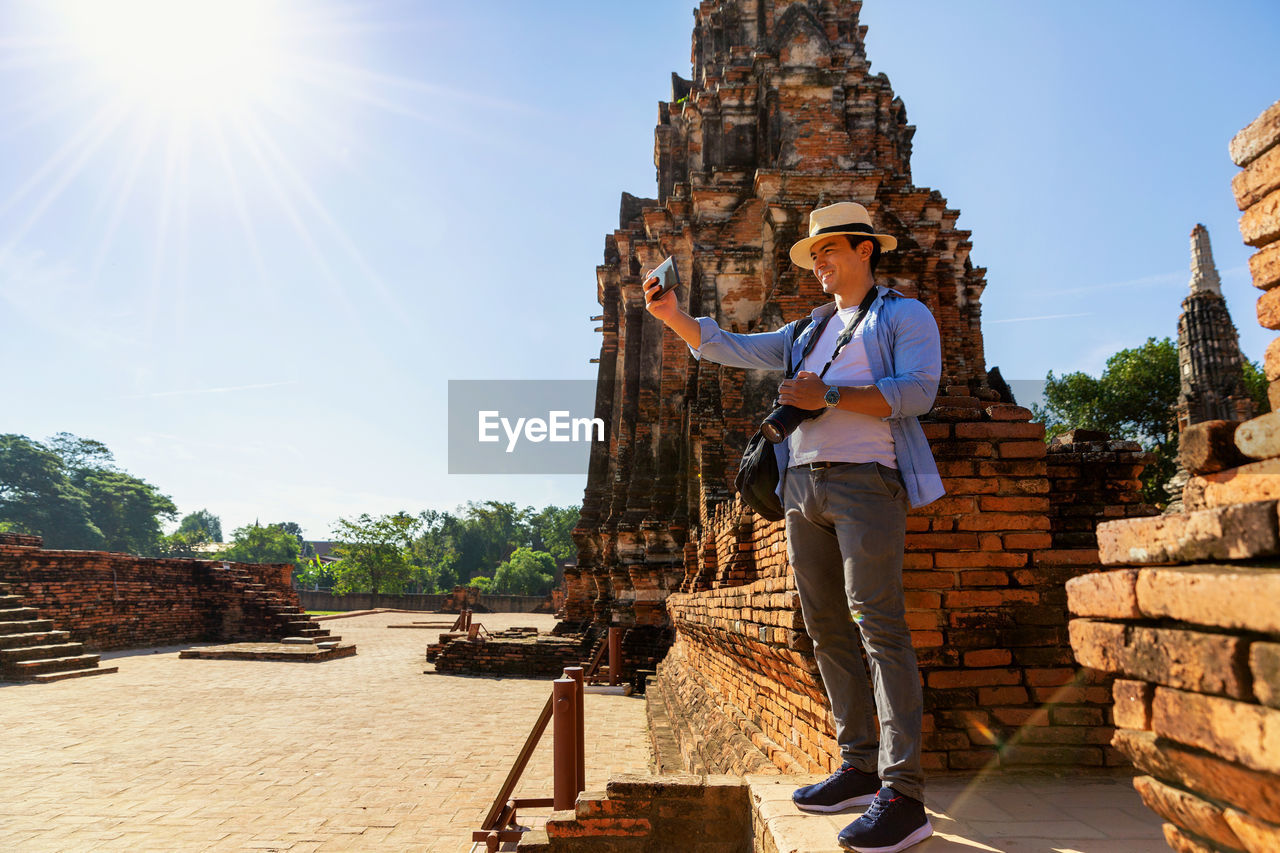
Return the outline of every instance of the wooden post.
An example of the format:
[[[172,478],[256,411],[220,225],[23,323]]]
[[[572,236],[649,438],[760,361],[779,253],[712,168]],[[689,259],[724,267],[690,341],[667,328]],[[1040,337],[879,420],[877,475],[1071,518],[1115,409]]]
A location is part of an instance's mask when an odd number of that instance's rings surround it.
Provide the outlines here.
[[[565,667],[563,673],[565,678],[571,678],[576,684],[576,705],[577,709],[576,722],[576,789],[578,794],[585,790],[585,727],[584,670],[581,666]]]
[[[619,676],[622,660],[621,642],[623,629],[619,627],[609,627],[608,632],[608,652],[610,679],[610,686],[616,686],[619,682]]]
[[[577,766],[576,746],[577,738],[577,685],[572,678],[560,678],[553,681],[553,808],[557,810],[573,809],[576,798]]]

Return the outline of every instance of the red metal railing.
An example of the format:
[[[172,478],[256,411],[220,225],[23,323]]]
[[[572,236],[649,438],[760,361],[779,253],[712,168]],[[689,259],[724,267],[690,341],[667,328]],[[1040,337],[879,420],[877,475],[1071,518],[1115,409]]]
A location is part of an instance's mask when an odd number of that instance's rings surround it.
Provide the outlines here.
[[[617,686],[621,668],[622,657],[621,642],[623,629],[619,627],[609,627],[606,641],[600,644],[588,665],[584,677],[591,683],[595,684],[602,680],[597,674],[605,652],[608,652],[609,685]]]
[[[584,672],[582,667],[565,667],[562,677],[552,682],[552,691],[478,831],[473,831],[472,842],[484,842],[489,853],[496,851],[503,842],[518,841],[524,830],[516,826],[518,809],[551,807],[557,810],[572,809],[578,793],[585,790],[584,715]],[[549,722],[553,722],[553,798],[511,798],[514,790]]]

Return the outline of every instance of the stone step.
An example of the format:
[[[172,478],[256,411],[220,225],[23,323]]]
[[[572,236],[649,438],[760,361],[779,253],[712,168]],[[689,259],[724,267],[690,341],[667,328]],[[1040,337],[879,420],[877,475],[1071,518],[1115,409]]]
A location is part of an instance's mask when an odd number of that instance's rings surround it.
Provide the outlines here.
[[[10,664],[20,661],[39,659],[51,659],[72,657],[83,653],[83,644],[77,642],[52,645],[38,645],[0,650],[0,664]]]
[[[53,631],[53,621],[49,619],[29,619],[18,621],[8,621],[0,620],[0,635],[5,635],[46,631]]]
[[[291,636],[286,636],[279,641],[283,644],[295,645],[311,645],[316,643],[315,638],[311,637]]]
[[[516,848],[521,853],[551,853],[552,848],[546,832],[540,829],[532,829],[523,834]]]
[[[38,674],[96,667],[101,655],[93,654],[84,654],[75,656],[19,661],[7,666],[8,671],[24,679]]]
[[[70,634],[66,631],[39,631],[35,632],[8,634],[0,634],[0,650],[16,648],[23,648],[36,645],[64,643],[68,641]]]
[[[88,677],[118,672],[118,667],[113,666],[109,667],[98,667],[37,674],[29,680],[38,683],[46,683],[74,678]]]
[[[38,617],[38,612],[36,608],[28,607],[19,607],[10,609],[0,609],[0,623],[20,621],[34,619]]]
[[[10,594],[11,590],[10,584],[6,583],[0,583],[0,595],[5,595]]]
[[[0,609],[4,609],[21,607],[24,600],[23,596],[0,593]]]

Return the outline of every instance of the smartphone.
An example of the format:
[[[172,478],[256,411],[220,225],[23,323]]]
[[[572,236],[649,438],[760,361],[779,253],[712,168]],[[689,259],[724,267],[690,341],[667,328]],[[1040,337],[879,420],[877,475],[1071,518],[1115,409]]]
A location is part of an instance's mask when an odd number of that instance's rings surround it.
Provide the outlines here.
[[[679,279],[673,256],[669,256],[656,268],[650,274],[646,280],[657,278],[661,287],[660,291],[654,295],[653,299],[660,298],[680,284]]]

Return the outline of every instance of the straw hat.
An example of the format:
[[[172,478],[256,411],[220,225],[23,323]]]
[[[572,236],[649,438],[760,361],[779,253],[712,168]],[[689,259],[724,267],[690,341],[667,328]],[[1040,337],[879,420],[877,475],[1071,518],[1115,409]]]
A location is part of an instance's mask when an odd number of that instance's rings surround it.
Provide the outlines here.
[[[813,210],[809,219],[809,236],[793,245],[790,251],[790,259],[798,266],[807,270],[814,267],[809,251],[814,244],[832,235],[843,234],[872,237],[878,242],[882,251],[893,251],[897,245],[897,239],[891,235],[875,233],[867,209],[859,203],[841,202]]]

